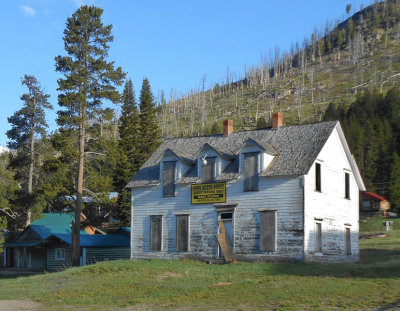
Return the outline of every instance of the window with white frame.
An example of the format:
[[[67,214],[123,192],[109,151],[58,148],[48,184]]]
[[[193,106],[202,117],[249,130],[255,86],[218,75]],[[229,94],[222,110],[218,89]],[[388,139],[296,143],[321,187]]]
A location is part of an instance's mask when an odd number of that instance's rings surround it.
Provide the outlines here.
[[[318,253],[322,253],[322,224],[319,222],[315,224],[315,252]]]
[[[350,199],[350,175],[349,173],[345,173],[345,199]]]
[[[276,252],[276,233],[277,229],[276,222],[276,211],[261,211],[260,214],[260,250],[266,252]]]
[[[177,233],[176,242],[176,248],[177,252],[186,252],[188,251],[189,233],[189,216],[187,215],[177,215],[176,218],[176,229]]]
[[[176,162],[174,161],[165,161],[163,167],[164,165],[163,174],[163,196],[175,196],[175,174]]]
[[[321,165],[320,163],[316,163],[315,166],[315,190],[321,192]]]
[[[55,259],[58,260],[65,260],[65,249],[63,248],[56,248],[55,251]]]
[[[161,251],[162,241],[162,216],[158,215],[156,216],[150,216],[150,250],[153,251]]]
[[[202,183],[210,183],[214,181],[215,171],[215,163],[216,158],[214,157],[208,157],[203,161],[202,162]]]
[[[244,191],[258,191],[258,165],[259,153],[245,153],[244,156]]]

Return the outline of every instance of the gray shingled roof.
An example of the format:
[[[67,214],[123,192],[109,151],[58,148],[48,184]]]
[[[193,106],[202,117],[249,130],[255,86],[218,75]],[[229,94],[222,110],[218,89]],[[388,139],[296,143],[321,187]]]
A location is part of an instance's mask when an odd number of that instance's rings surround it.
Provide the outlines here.
[[[176,138],[166,139],[154,153],[149,158],[127,185],[130,188],[159,185],[160,179],[160,169],[159,165],[160,157],[168,148],[177,154],[185,154],[185,157],[194,160],[194,156],[206,143],[225,152],[233,150],[240,150],[241,146],[250,138],[263,146],[271,146],[279,152],[265,171],[261,172],[260,176],[275,176],[302,175],[306,174],[338,122],[328,122],[297,126],[292,126],[259,130],[239,132],[232,133],[226,136],[220,135],[186,138]],[[238,177],[238,161],[236,160],[223,169],[223,173],[215,179],[219,180],[228,180]],[[198,177],[192,172],[197,172],[197,169],[191,171],[189,176],[185,176],[185,172],[183,172],[183,178],[178,183],[198,182]]]

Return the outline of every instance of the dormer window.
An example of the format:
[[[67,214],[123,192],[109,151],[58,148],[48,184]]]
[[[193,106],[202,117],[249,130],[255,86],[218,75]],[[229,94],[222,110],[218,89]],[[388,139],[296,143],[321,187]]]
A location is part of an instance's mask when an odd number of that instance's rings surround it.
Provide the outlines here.
[[[202,162],[202,183],[210,183],[214,181],[215,171],[215,163],[216,158],[214,157],[207,157],[209,158],[205,158]]]
[[[165,161],[167,162],[163,162],[164,166],[163,173],[163,196],[175,196],[175,174],[176,162],[174,161]]]
[[[244,191],[258,191],[258,163],[259,153],[245,153],[244,156]]]

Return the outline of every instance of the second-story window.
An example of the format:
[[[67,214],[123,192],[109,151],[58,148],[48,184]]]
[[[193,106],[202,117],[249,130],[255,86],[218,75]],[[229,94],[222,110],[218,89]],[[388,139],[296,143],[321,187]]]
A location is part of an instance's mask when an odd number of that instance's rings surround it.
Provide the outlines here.
[[[345,197],[346,199],[350,199],[350,177],[349,173],[345,173]]]
[[[244,191],[258,191],[258,159],[259,153],[248,153],[244,154]]]
[[[321,165],[320,163],[316,163],[315,166],[315,190],[321,192]]]
[[[202,183],[209,183],[214,181],[215,169],[215,158],[205,158],[205,161],[203,161],[202,166]]]
[[[163,196],[175,196],[175,172],[176,162],[172,161],[167,161],[169,162],[164,162],[163,179]]]

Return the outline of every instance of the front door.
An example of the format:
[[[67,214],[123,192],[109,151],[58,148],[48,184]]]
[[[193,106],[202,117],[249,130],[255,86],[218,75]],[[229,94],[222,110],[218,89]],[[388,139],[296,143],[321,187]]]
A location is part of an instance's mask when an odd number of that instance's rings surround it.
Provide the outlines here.
[[[220,212],[218,215],[218,221],[222,221],[231,244],[231,245],[233,249],[233,213],[234,212],[231,211],[227,212]],[[222,250],[220,246],[218,244],[218,257],[220,258],[224,258],[224,255]],[[221,229],[222,228],[218,227],[218,234],[221,233]]]

